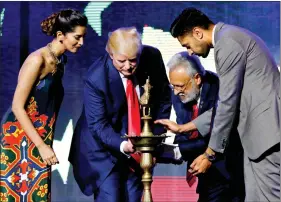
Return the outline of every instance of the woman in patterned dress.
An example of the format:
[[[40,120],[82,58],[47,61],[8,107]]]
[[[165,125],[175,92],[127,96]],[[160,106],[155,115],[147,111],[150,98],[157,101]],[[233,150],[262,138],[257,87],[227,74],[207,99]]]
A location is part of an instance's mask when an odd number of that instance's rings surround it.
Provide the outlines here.
[[[66,61],[65,51],[76,53],[83,44],[84,37],[86,32],[87,22],[86,16],[78,11],[67,9],[53,14],[41,22],[42,31],[46,34],[54,37],[52,41],[44,47],[33,52],[28,56],[20,70],[18,79],[18,83],[13,98],[12,105],[5,114],[1,122],[0,141],[1,152],[0,171],[0,201],[11,202],[21,202],[50,201],[51,195],[51,166],[59,162],[52,148],[53,138],[56,120],[63,97],[63,93],[62,78]]]

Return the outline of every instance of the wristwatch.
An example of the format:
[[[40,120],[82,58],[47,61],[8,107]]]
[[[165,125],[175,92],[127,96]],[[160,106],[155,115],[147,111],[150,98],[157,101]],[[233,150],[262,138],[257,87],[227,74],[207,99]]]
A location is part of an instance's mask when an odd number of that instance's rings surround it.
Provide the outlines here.
[[[204,154],[207,159],[211,162],[214,162],[216,159],[216,155],[214,154],[212,155],[205,152]]]

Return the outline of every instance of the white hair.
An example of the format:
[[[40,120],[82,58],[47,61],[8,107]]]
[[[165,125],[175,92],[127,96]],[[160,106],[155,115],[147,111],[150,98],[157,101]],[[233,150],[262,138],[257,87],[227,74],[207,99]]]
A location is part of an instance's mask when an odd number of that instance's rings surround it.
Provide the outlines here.
[[[196,73],[200,74],[201,76],[205,75],[205,70],[200,61],[198,57],[194,55],[190,56],[187,52],[182,52],[178,53],[173,56],[172,57],[167,64],[167,68],[168,66],[170,73],[178,68],[183,68],[185,69],[187,74],[189,77],[193,77]]]

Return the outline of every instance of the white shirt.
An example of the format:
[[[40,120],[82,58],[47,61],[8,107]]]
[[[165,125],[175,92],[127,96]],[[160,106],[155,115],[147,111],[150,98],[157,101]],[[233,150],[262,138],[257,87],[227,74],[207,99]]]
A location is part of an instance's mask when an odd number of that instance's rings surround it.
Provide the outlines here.
[[[216,25],[215,25],[212,32],[212,42],[213,48],[215,45],[214,35],[215,31]]]
[[[119,72],[120,77],[121,77],[125,92],[126,93],[127,84],[127,80],[128,80],[123,74]],[[140,88],[138,83],[135,77],[134,78],[134,83],[136,84],[135,88],[138,98],[139,100],[140,98]],[[124,152],[124,145],[129,141],[123,141],[120,145],[120,151],[126,155],[128,156],[126,157],[130,158],[130,155],[128,155]]]
[[[197,107],[199,108],[200,101],[201,93],[203,85],[202,83],[202,86],[200,88],[200,92],[197,99]]]

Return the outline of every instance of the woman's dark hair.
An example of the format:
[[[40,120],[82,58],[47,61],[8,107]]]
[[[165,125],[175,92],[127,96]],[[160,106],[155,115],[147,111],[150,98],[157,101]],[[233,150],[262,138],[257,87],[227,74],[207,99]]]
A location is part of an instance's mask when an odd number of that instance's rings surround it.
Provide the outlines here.
[[[71,32],[73,32],[76,26],[81,26],[86,27],[88,22],[88,20],[86,16],[82,13],[78,11],[71,9],[68,9],[64,10],[59,11],[61,12],[54,13],[47,18],[41,22],[41,26],[43,33],[47,34],[47,35],[56,37],[56,35],[57,31],[61,31],[64,34]]]
[[[195,8],[191,7],[192,8],[187,8],[183,10],[181,14],[177,17],[171,25],[170,30],[171,35],[176,38],[176,37],[184,35],[186,33],[190,33],[195,26],[200,27],[204,29],[208,29],[210,24],[214,24],[205,14]]]

